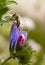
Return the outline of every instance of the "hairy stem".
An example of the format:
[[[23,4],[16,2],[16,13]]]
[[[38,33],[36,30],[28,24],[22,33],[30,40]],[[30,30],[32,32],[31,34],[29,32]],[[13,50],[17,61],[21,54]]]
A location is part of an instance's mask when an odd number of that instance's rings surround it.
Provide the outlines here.
[[[10,57],[6,59],[2,64],[2,65],[6,65],[4,64],[12,58],[13,57]]]

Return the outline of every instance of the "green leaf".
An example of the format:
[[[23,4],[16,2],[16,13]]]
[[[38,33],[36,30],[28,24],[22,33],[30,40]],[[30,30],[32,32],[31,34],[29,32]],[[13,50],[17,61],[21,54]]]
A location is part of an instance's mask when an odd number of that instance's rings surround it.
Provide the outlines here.
[[[9,16],[7,16],[3,18],[7,21],[11,21],[14,20],[13,17]]]
[[[3,8],[5,5],[6,0],[0,0],[0,8]]]
[[[15,3],[16,4],[18,3],[15,1],[7,1],[6,3],[7,5]]]
[[[6,0],[0,0],[0,21],[2,17],[2,16],[10,9],[6,6],[13,3],[17,4],[17,2],[16,1]]]
[[[0,0],[0,8],[3,8],[8,5],[13,3],[17,4],[17,2],[16,1],[6,0]]]
[[[14,20],[13,17],[9,16],[5,16],[7,17],[4,17],[4,19],[1,19],[0,21],[0,25],[1,27],[4,23],[11,22]]]
[[[1,8],[0,11],[0,20],[4,14],[8,12],[7,11],[10,9],[7,7],[3,7],[5,8]]]

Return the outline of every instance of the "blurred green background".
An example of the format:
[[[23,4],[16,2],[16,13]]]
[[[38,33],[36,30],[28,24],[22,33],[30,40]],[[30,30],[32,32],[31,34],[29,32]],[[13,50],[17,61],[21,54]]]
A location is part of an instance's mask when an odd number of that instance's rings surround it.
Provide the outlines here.
[[[33,1],[29,0],[17,0],[15,1],[19,4],[15,5],[17,4],[12,4],[12,1],[11,4],[9,2],[8,4],[9,4],[11,5],[8,5],[7,6],[7,2],[4,1],[6,0],[0,0],[0,7],[1,5],[0,10],[0,23],[4,22],[6,20],[2,20],[2,18],[6,15],[10,16],[11,15],[15,13],[15,12],[19,14],[21,17],[21,21],[23,25],[22,24],[22,29],[27,31],[28,32],[29,31],[27,39],[28,44],[31,46],[32,46],[32,47],[35,51],[35,52],[32,56],[31,61],[32,61],[30,65],[45,65],[45,6],[44,8],[45,4],[45,0],[31,0]],[[1,26],[0,27],[0,65],[1,65],[1,64],[5,59],[9,57],[9,42],[10,44],[9,39],[10,30],[12,23],[13,22],[9,21],[5,23]],[[16,60],[11,59],[10,61],[5,64],[6,65],[18,65],[19,64],[19,60],[15,59]]]

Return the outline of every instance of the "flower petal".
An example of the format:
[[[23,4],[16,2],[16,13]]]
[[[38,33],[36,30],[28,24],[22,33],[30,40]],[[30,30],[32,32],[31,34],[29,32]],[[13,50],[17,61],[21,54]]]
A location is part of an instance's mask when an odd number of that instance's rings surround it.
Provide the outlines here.
[[[24,36],[26,41],[27,37],[27,32],[23,31],[22,32],[21,30],[20,35],[23,35],[23,38]]]
[[[12,29],[11,27],[10,37],[10,41],[13,46],[14,42],[16,43],[18,39],[18,35],[17,26],[15,24]]]

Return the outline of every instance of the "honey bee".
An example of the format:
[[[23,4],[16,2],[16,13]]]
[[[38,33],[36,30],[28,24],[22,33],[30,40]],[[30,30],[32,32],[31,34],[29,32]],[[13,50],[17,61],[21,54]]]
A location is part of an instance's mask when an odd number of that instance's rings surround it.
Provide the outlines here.
[[[15,14],[12,15],[13,19],[14,17],[14,22],[17,26],[17,28],[18,28],[20,24],[19,15],[15,13]],[[15,23],[15,21],[16,21],[16,22]]]

